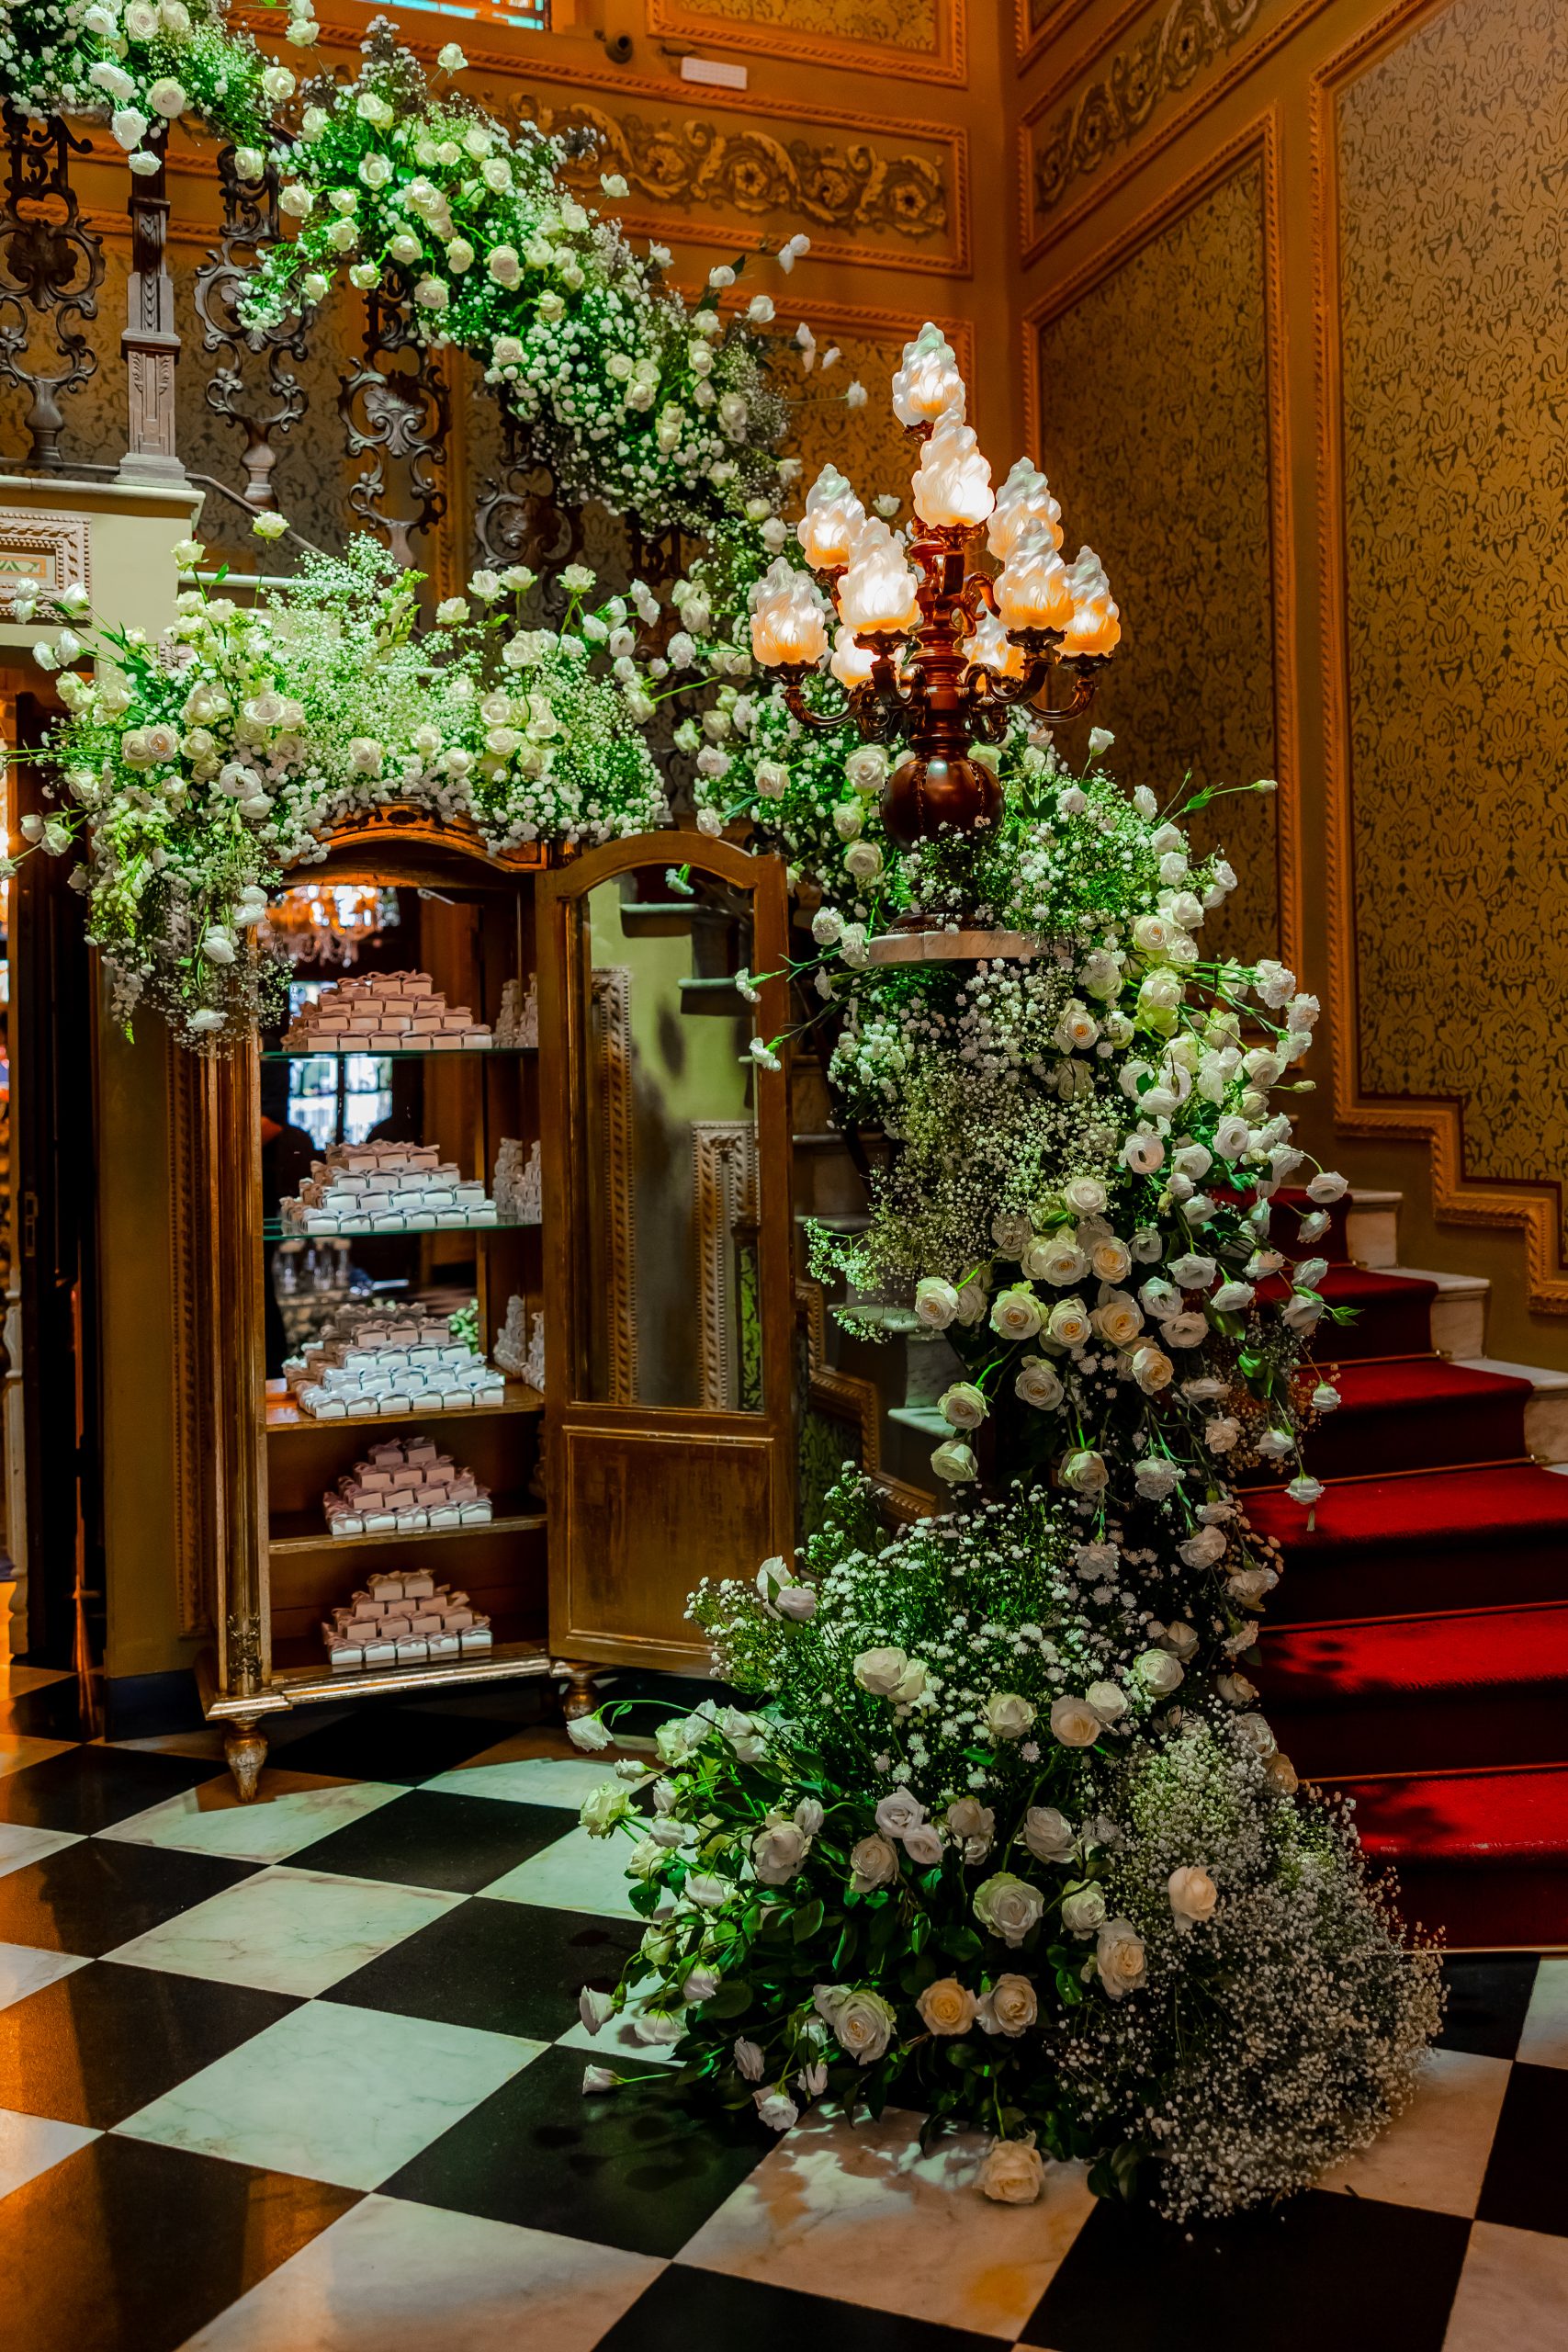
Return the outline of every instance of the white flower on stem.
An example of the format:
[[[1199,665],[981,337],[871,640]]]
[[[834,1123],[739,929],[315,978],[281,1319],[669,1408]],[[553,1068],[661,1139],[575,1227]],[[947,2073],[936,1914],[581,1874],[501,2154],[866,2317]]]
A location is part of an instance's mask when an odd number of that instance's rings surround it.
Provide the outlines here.
[[[972,1383],[962,1382],[952,1385],[938,1401],[938,1411],[950,1427],[964,1430],[976,1429],[987,1417],[987,1402],[982,1391]]]
[[[873,2064],[886,2052],[897,2020],[890,2004],[874,1990],[821,1984],[815,1989],[814,2006],[831,2030],[841,2049],[863,2067]]]
[[[1306,1188],[1308,1196],[1314,1204],[1324,1206],[1331,1204],[1343,1198],[1348,1189],[1348,1182],[1344,1176],[1335,1171],[1323,1171],[1311,1179]]]
[[[982,1723],[994,1742],[1008,1742],[1023,1739],[1036,1720],[1036,1709],[1027,1699],[1015,1692],[993,1692],[987,1699],[982,1711]]]
[[[1038,1889],[1010,1872],[999,1872],[983,1883],[974,1894],[972,1909],[983,1928],[1012,1950],[1020,1947],[1040,1920],[1043,1911],[1043,1898]]]
[[[283,537],[290,527],[286,517],[275,510],[268,510],[256,514],[253,519],[252,529],[253,536],[265,542],[276,541]]]
[[[1119,1999],[1143,1986],[1146,1981],[1146,1951],[1132,1922],[1123,1918],[1109,1919],[1099,1928],[1094,1962],[1101,1984],[1111,1999]]]
[[[579,1996],[579,2006],[581,2023],[589,2033],[595,2036],[615,2013],[615,2003],[610,1996],[591,1986],[583,1986]]]
[[[1026,1811],[1021,1838],[1030,1853],[1040,1862],[1065,1863],[1073,1859],[1076,1844],[1075,1833],[1070,1823],[1055,1807],[1032,1805]],[[1097,1717],[1094,1729],[1097,1737],[1100,1726]]]
[[[1062,1403],[1066,1391],[1058,1375],[1047,1360],[1035,1354],[1022,1359],[1014,1382],[1014,1393],[1021,1400],[1041,1410],[1054,1409]]]
[[[592,2064],[584,2068],[581,2088],[584,2096],[605,2095],[618,2086],[618,2078],[612,2070]]]
[[[1036,2202],[1044,2186],[1044,2161],[1031,2140],[1001,2140],[995,2142],[985,2157],[976,2177],[976,2185],[989,2200],[1011,2204]]]
[[[760,2120],[770,2128],[781,2132],[789,2129],[798,2120],[799,2110],[796,2105],[781,2087],[768,2090],[760,2089],[752,2095]]]
[[[929,2032],[939,2037],[954,2037],[969,2033],[974,2024],[977,2004],[974,1993],[961,1984],[953,1977],[936,1979],[922,1989],[915,2006]]]
[[[978,1476],[978,1464],[973,1452],[967,1445],[951,1440],[936,1448],[931,1457],[931,1467],[945,1483],[955,1485],[973,1481]]]
[[[744,2080],[759,2082],[764,2071],[765,2062],[764,2054],[759,2044],[741,2036],[734,2042],[732,2053],[737,2069]]]
[[[1052,1735],[1062,1745],[1074,1747],[1089,1747],[1099,1740],[1104,1728],[1100,1716],[1086,1699],[1066,1694],[1054,1701],[1049,1719]]]
[[[898,1850],[888,1837],[875,1835],[861,1838],[850,1851],[851,1890],[863,1895],[897,1880],[899,1870]]]

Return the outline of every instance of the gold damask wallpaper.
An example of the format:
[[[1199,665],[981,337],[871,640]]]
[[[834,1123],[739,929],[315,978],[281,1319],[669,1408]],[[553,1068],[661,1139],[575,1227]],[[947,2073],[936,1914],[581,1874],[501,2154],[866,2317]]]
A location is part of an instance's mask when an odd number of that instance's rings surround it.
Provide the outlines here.
[[[1063,505],[1067,556],[1087,540],[1102,557],[1122,612],[1123,640],[1101,687],[1093,717],[1116,733],[1115,768],[1129,785],[1145,784],[1165,801],[1190,769],[1202,785],[1236,785],[1273,775],[1276,763],[1262,175],[1255,161],[1145,243],[1038,331],[1040,461]],[[1205,945],[1258,953],[1280,935],[1274,797],[1249,795],[1220,800],[1193,823],[1201,846],[1224,845],[1242,885],[1204,933]],[[1106,405],[1107,376],[1114,371],[1115,406]]]
[[[1338,104],[1350,723],[1360,1078],[1372,1095],[1461,1099],[1467,1175],[1561,1182],[1568,1157],[1568,966],[1558,948],[1568,896],[1568,488],[1562,388],[1568,383],[1568,283],[1563,269],[1562,208],[1568,135],[1568,14],[1558,0],[1458,0],[1343,90]]]

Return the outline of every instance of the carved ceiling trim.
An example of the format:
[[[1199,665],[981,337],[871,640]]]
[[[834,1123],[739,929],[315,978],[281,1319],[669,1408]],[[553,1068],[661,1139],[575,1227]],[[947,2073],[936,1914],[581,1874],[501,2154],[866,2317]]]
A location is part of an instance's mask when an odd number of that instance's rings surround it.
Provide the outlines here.
[[[1393,5],[1318,67],[1312,76],[1309,103],[1313,198],[1314,339],[1317,389],[1318,580],[1323,613],[1320,689],[1325,718],[1325,867],[1328,919],[1328,992],[1335,1125],[1346,1135],[1424,1144],[1429,1151],[1434,1214],[1441,1222],[1519,1230],[1524,1239],[1528,1306],[1535,1312],[1568,1316],[1568,1271],[1563,1259],[1564,1188],[1560,1182],[1473,1178],[1466,1174],[1464,1102],[1458,1098],[1379,1096],[1361,1090],[1350,704],[1340,249],[1341,218],[1337,102],[1343,88],[1443,5],[1443,0],[1393,0]]]

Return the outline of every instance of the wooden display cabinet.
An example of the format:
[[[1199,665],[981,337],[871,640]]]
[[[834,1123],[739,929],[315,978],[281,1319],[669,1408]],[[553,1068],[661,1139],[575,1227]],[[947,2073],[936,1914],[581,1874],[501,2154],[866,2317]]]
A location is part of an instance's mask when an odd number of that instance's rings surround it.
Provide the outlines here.
[[[502,1137],[543,1144],[543,1222],[351,1238],[350,1255],[444,1311],[475,1298],[478,1345],[491,1360],[513,1295],[545,1312],[545,1396],[510,1378],[502,1403],[448,1411],[312,1421],[293,1402],[275,1363],[279,1319],[265,1310],[278,1235],[263,1198],[262,1101],[277,1049],[214,1058],[202,1066],[193,1219],[213,1376],[202,1446],[210,1458],[209,1602],[216,1642],[198,1668],[206,1713],[226,1724],[226,1749],[243,1795],[254,1793],[269,1718],[299,1705],[540,1675],[566,1682],[568,1713],[588,1707],[597,1668],[631,1665],[704,1670],[706,1657],[682,1610],[700,1576],[746,1575],[794,1539],[793,1344],[787,1075],[752,1058],[751,1035],[777,1038],[787,1026],[784,881],[778,865],[688,833],[617,842],[552,867],[540,851],[492,858],[471,830],[395,810],[344,830],[310,881],[374,883],[418,897],[418,956],[391,948],[493,1028],[506,980],[538,986],[539,1049],[491,1047],[393,1057],[388,1128],[397,1139],[433,1143],[489,1188]],[[407,1566],[464,1589],[492,1622],[493,1648],[466,1657],[333,1672],[321,1625],[370,1573]],[[321,1498],[379,1437],[427,1435],[491,1490],[491,1521],[448,1530],[332,1537]],[[734,978],[741,965],[766,974],[756,1015]]]

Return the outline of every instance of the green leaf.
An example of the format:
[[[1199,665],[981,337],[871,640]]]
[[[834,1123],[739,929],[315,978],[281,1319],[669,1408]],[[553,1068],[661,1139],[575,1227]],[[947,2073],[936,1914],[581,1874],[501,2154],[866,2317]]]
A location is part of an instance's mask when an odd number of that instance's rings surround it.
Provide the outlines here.
[[[942,1928],[937,1937],[939,1948],[955,1961],[964,1962],[976,1958],[983,1948],[981,1939],[976,1930],[966,1925],[961,1924]]]
[[[702,2015],[705,2021],[717,2018],[728,2018],[739,2016],[750,2007],[753,1999],[753,1987],[744,1978],[731,1978],[725,1981],[715,1995],[702,2006]]]
[[[825,1913],[824,1904],[819,1897],[814,1897],[795,1913],[792,1928],[792,1937],[795,1945],[799,1946],[810,1940],[822,1928]]]

